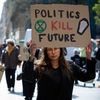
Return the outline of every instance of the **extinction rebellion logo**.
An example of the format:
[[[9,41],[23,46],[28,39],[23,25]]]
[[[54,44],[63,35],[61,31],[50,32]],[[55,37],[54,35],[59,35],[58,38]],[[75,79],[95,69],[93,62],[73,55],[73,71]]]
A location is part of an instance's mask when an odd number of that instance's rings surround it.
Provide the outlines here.
[[[35,30],[39,33],[41,33],[45,31],[47,27],[47,25],[45,21],[41,19],[37,20],[35,23],[35,27],[34,25]]]

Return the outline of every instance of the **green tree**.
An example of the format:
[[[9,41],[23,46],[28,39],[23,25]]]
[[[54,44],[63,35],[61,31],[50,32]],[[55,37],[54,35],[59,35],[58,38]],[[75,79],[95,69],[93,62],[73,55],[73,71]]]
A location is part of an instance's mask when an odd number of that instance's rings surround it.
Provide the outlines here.
[[[100,0],[97,0],[97,3],[94,5],[93,9],[96,13],[95,20],[97,25],[98,23],[100,26]]]

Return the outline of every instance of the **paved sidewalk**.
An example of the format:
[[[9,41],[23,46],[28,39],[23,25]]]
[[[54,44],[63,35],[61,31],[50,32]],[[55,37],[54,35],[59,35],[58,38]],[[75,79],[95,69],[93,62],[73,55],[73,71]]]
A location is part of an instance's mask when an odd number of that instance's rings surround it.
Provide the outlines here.
[[[73,95],[73,99],[71,100],[100,100],[100,88],[98,88],[97,89],[98,85],[100,85],[100,81],[96,82],[98,81],[93,81],[95,82],[95,86],[97,87],[93,87],[93,84],[91,83],[86,84],[86,87],[84,87],[84,83],[80,82],[79,81],[79,86],[75,86],[74,88]],[[16,79],[15,86],[15,93],[9,93],[7,89],[5,78],[5,74],[3,74],[3,76],[2,80],[0,84],[0,96],[2,99],[3,100],[24,100],[24,96],[22,96],[22,85],[21,81],[17,81]],[[37,92],[35,90],[35,97],[34,95],[33,100],[37,100],[36,99]]]

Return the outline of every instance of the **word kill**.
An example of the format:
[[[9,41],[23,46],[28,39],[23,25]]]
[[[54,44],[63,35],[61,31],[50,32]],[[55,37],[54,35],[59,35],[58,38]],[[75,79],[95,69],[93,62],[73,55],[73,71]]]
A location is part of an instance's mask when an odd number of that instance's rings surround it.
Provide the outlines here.
[[[58,20],[54,21],[51,21],[51,29],[52,31],[57,30],[61,30],[59,29],[64,30],[68,30],[69,31],[73,29],[73,28],[69,22],[61,21],[56,21]]]

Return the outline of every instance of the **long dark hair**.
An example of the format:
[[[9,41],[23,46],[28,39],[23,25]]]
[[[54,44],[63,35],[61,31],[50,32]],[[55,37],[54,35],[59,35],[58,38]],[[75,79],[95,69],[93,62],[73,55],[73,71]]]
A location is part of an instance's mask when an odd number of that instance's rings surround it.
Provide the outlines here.
[[[62,72],[63,70],[64,75],[65,73],[67,77],[70,78],[72,77],[72,72],[69,64],[65,58],[64,55],[64,49],[62,48],[60,48],[60,52],[59,63],[59,67],[60,65]],[[44,48],[43,50],[43,54],[40,60],[40,64],[38,65],[39,67],[40,72],[43,70],[41,69],[45,69],[42,67],[51,67],[52,66],[49,58],[47,52],[47,48]]]

